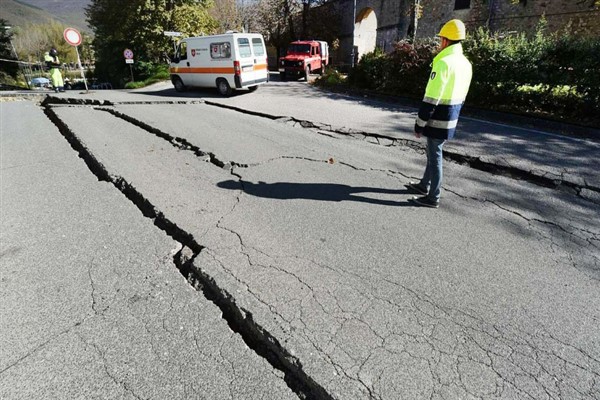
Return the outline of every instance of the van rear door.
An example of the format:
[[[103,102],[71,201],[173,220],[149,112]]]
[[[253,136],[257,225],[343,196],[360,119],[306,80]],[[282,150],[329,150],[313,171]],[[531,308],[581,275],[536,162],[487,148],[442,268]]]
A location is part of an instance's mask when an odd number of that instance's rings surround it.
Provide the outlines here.
[[[267,82],[268,78],[267,56],[264,42],[261,36],[249,36],[237,37],[237,42],[239,70],[237,66],[235,71],[239,71],[239,75],[236,75],[236,87],[238,88],[250,86],[254,86],[261,83]]]

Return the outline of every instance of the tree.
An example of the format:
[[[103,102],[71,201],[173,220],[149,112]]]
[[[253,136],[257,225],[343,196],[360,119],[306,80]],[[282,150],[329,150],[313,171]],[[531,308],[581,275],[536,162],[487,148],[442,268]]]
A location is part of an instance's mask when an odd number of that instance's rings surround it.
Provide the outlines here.
[[[243,11],[246,5],[242,2],[241,7],[237,5],[235,0],[215,0],[215,6],[211,9],[211,14],[218,23],[220,32],[225,32],[231,30],[241,30],[243,23]]]
[[[291,40],[296,39],[295,34],[293,14],[295,3],[291,0],[260,0],[256,6],[255,12],[260,23],[258,29],[264,36],[268,44],[277,49],[277,57],[279,58],[281,49],[285,47]]]
[[[67,26],[55,21],[46,23],[40,24],[30,23],[16,30],[14,44],[20,59],[32,63],[43,62],[44,58],[44,53],[49,51],[53,47],[57,49],[61,62],[69,63],[77,61],[75,49],[67,43],[63,37],[63,33]],[[83,41],[81,47],[89,48],[90,42],[88,38],[83,34]]]
[[[0,58],[8,60],[16,60],[13,50],[11,42],[13,34],[9,29],[9,25],[7,21],[3,19],[0,19]],[[12,77],[13,79],[17,77],[18,71],[18,64],[15,62],[10,62],[0,61],[0,74],[3,81],[4,81],[6,76]]]
[[[164,31],[180,31],[185,36],[193,36],[201,34],[211,34],[217,31],[218,25],[214,18],[209,15],[208,11],[213,5],[212,0],[132,0],[128,1],[112,0],[93,0],[86,10],[88,22],[95,35],[94,44],[96,55],[96,75],[121,87],[130,74],[122,56],[124,49],[129,48],[134,52],[137,66],[146,63],[159,63],[165,52],[171,52],[172,46],[170,38],[164,36]]]

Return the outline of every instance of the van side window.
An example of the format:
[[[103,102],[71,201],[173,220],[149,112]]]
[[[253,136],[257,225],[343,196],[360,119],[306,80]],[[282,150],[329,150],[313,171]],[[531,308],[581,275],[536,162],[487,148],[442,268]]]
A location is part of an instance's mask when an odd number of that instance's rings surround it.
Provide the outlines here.
[[[187,42],[180,42],[180,44],[179,44],[176,56],[181,60],[186,60],[187,58]]]
[[[239,48],[240,57],[244,58],[247,57],[251,57],[252,55],[250,44],[248,38],[238,38],[238,42]]]
[[[263,43],[261,39],[259,38],[253,38],[252,41],[252,45],[253,51],[255,56],[263,56],[265,55],[265,51]]]
[[[228,42],[220,42],[218,43],[212,43],[210,44],[211,52],[211,58],[213,59],[217,59],[230,58],[231,56],[231,44]]]

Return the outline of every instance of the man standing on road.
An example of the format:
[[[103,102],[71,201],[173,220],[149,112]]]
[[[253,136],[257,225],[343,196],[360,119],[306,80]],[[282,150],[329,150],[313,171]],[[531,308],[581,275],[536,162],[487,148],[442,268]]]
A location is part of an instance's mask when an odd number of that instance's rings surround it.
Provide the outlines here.
[[[420,138],[423,134],[427,139],[427,163],[423,177],[420,182],[410,182],[406,187],[424,196],[411,198],[411,201],[419,205],[435,208],[439,207],[443,173],[442,169],[443,163],[442,148],[446,140],[451,139],[454,135],[461,109],[467,95],[472,76],[472,65],[463,54],[461,41],[465,39],[466,28],[461,20],[453,19],[446,23],[441,29],[438,35],[441,39],[440,52],[433,60],[432,69],[423,100],[415,124],[415,137]]]
[[[60,69],[61,65],[57,55],[58,54],[56,49],[52,48],[49,52],[45,53],[45,60],[46,64],[49,69],[51,77],[53,87],[56,92],[64,92],[64,85],[62,75]]]

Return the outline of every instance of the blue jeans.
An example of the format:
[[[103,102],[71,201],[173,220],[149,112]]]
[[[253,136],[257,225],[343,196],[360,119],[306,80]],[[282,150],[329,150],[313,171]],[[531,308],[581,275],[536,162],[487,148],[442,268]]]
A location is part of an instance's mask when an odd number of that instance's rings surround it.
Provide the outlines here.
[[[443,164],[442,149],[446,140],[427,137],[427,165],[422,179],[419,184],[421,187],[428,188],[428,193],[427,197],[432,200],[439,201],[441,192],[443,174],[442,170]]]

